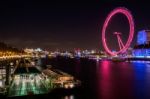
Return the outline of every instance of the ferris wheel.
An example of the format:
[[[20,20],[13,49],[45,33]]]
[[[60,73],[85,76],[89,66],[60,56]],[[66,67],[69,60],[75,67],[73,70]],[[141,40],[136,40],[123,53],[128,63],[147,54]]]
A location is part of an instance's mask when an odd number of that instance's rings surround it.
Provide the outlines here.
[[[123,7],[119,7],[117,8],[116,8],[109,13],[104,23],[102,30],[102,43],[106,52],[110,55],[113,56],[120,54],[127,52],[126,51],[129,47],[132,41],[134,34],[134,21],[132,15],[129,10]],[[129,35],[127,40],[125,44],[123,42],[120,36],[121,36],[121,33],[119,32],[115,32],[112,34],[116,35],[116,39],[118,43],[119,49],[118,51],[114,52],[109,48],[106,36],[106,31],[109,24],[109,22],[112,18],[115,14],[116,15],[117,14],[122,14],[126,16],[128,20],[129,24]]]

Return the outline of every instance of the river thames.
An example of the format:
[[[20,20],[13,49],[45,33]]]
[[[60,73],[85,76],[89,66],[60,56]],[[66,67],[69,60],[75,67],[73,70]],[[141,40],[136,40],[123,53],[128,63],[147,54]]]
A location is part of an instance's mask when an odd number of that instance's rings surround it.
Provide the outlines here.
[[[50,64],[55,68],[59,69],[70,74],[74,76],[78,79],[82,81],[82,85],[80,90],[79,90],[73,94],[64,97],[63,99],[150,99],[150,63],[141,61],[127,62],[114,62],[106,60],[101,61],[86,59],[81,59],[75,58],[73,59],[61,57],[57,57],[57,58],[48,59],[43,61],[43,66],[46,64]]]

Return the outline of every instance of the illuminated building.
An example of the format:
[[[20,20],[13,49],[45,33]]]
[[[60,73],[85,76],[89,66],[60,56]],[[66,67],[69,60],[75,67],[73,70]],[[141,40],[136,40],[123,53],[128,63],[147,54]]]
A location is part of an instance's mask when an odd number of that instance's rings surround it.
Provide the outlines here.
[[[139,31],[137,37],[137,43],[138,45],[148,43],[150,40],[150,30],[141,30],[143,31]]]
[[[134,45],[133,56],[140,57],[146,57],[150,56],[150,30],[141,30],[143,31],[139,31],[137,37],[137,44],[135,47]]]
[[[24,52],[30,54],[34,52],[34,49],[30,49],[26,48],[25,50],[24,48]]]

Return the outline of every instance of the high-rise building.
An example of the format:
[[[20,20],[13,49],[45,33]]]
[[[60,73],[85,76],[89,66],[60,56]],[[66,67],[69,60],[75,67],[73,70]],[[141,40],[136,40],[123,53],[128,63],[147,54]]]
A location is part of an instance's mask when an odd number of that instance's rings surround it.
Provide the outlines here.
[[[137,39],[137,43],[138,45],[143,44],[150,42],[150,30],[142,30],[138,32]]]
[[[137,37],[137,43],[134,47],[133,54],[133,56],[140,57],[145,57],[150,56],[150,30],[142,30],[138,32]]]

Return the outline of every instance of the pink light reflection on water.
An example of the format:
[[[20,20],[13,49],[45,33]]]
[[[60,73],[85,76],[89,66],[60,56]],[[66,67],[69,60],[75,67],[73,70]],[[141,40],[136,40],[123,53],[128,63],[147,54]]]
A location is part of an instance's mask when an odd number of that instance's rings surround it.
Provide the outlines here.
[[[111,80],[110,76],[111,76],[110,66],[110,62],[108,61],[102,61],[99,67],[98,72],[99,70],[99,75],[98,75],[100,79],[99,80],[99,86],[98,84],[99,88],[99,92],[101,93],[99,93],[102,99],[109,99],[111,96],[111,90],[112,92],[111,88],[112,90],[111,86],[112,87],[111,83],[110,79]]]
[[[132,65],[130,68],[129,64],[123,63],[125,62],[116,63],[109,61],[103,61],[99,63],[99,67],[97,68],[98,80],[98,85],[96,86],[100,86],[98,88],[98,92],[100,99],[122,99],[126,98],[129,99],[134,94],[131,94],[133,90],[133,81],[134,83],[133,78],[134,80],[133,71]]]

